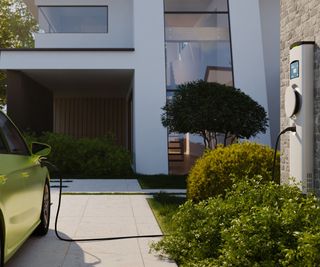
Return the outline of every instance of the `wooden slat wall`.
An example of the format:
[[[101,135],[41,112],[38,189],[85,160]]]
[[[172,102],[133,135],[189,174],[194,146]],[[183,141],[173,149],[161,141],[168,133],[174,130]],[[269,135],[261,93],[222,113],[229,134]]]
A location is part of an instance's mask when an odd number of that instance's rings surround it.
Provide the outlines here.
[[[103,136],[111,132],[116,138],[117,142],[121,145],[126,146],[127,129],[126,124],[126,102],[124,98],[82,98],[60,97],[55,97],[54,102],[54,132],[67,134],[77,138],[84,137],[96,137]]]

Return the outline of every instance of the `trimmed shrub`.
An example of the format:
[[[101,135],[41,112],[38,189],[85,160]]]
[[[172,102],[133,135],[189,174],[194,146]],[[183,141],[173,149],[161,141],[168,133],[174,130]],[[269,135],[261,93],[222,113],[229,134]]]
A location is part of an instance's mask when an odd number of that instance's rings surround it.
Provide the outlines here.
[[[33,141],[37,141],[49,144],[52,148],[52,151],[48,157],[49,160],[58,167],[61,172],[65,175],[85,177],[127,177],[132,175],[130,152],[117,145],[112,137],[103,137],[90,139],[88,138],[83,138],[77,139],[66,135],[48,132],[45,132],[42,136],[36,137],[32,134],[26,134],[26,139],[29,144]]]
[[[272,178],[272,171],[274,151],[269,147],[254,143],[245,142],[223,147],[219,147],[213,150],[207,150],[201,158],[197,160],[187,179],[187,194],[188,198],[197,201],[203,200],[216,195],[220,194],[224,195],[226,189],[231,187],[232,183],[232,177],[236,180],[241,179],[244,177],[251,178],[256,175],[260,175],[264,181],[270,181]],[[275,172],[275,181],[279,184],[280,176],[280,164],[279,155],[278,153]]]
[[[169,132],[191,133],[200,135],[203,139],[205,147],[211,149],[216,147],[217,141],[217,133],[223,136],[225,146],[229,142],[233,143],[237,139],[244,138],[248,139],[255,136],[259,133],[265,133],[268,126],[267,114],[263,107],[239,89],[222,84],[209,82],[199,80],[178,85],[171,100],[162,108],[164,112],[161,116],[163,126],[168,128]]]
[[[167,256],[178,262],[179,266],[195,266],[199,267],[222,266],[320,266],[320,204],[318,199],[312,195],[304,196],[297,187],[285,185],[279,185],[273,182],[267,182],[261,183],[261,176],[258,180],[252,179],[239,181],[234,184],[231,190],[227,190],[225,197],[219,196],[197,203],[190,201],[180,207],[174,216],[172,225],[173,230],[169,236],[165,236],[160,242],[152,244],[152,249],[163,256]]]

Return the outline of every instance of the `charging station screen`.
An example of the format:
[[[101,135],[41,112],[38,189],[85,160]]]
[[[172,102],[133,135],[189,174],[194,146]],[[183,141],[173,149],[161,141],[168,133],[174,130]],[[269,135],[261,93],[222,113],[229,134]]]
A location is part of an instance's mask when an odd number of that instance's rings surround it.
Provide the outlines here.
[[[299,77],[299,61],[293,61],[290,65],[290,79],[294,79]]]

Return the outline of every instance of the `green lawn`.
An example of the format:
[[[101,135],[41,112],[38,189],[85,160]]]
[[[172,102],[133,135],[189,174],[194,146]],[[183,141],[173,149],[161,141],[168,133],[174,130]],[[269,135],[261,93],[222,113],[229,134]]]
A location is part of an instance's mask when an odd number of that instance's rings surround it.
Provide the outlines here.
[[[142,189],[186,189],[186,180],[187,176],[185,175],[143,175],[135,174],[136,178],[137,178]]]
[[[149,206],[150,206],[156,218],[161,229],[164,234],[168,234],[171,232],[172,228],[172,217],[178,209],[179,205],[183,204],[186,200],[184,197],[178,197],[174,196],[164,193],[159,193],[152,198],[148,199]]]

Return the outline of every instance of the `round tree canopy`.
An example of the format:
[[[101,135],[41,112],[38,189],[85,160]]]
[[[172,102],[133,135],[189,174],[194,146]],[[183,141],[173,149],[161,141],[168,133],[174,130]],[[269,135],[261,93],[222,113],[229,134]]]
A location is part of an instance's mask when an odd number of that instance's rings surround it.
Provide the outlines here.
[[[210,83],[200,80],[179,85],[173,97],[163,108],[164,112],[161,117],[163,126],[168,127],[170,132],[174,132],[199,134],[204,137],[208,133],[222,133],[229,136],[234,136],[238,138],[248,138],[256,136],[259,133],[265,133],[268,126],[268,120],[264,108],[250,97],[238,89],[233,87],[215,83]]]

